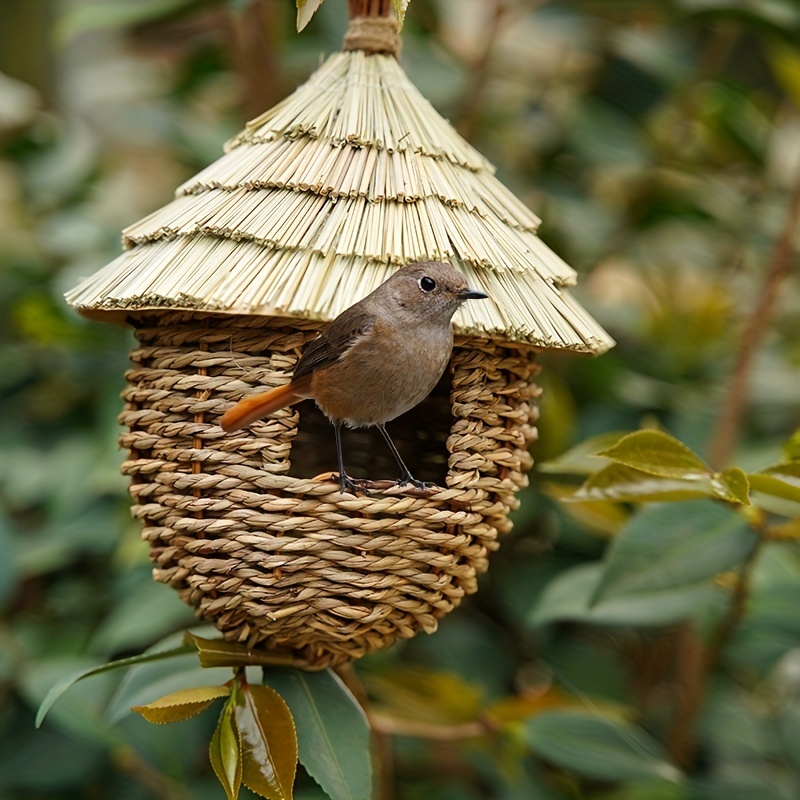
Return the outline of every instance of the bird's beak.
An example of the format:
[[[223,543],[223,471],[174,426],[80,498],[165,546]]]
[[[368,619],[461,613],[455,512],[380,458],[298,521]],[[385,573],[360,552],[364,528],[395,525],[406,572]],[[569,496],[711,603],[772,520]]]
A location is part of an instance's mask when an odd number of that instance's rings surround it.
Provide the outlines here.
[[[485,293],[469,288],[459,290],[458,295],[459,300],[480,299],[485,299],[489,297]]]

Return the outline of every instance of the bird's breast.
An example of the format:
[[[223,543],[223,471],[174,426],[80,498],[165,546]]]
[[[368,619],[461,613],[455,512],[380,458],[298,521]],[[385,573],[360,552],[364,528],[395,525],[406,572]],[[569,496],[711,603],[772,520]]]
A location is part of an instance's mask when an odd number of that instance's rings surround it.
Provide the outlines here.
[[[344,422],[354,427],[382,424],[399,416],[418,404],[432,391],[447,366],[452,350],[452,328],[416,326],[412,329],[376,324],[372,332],[355,343],[339,361],[328,367],[315,371],[312,380],[313,393],[319,407],[331,420]]]

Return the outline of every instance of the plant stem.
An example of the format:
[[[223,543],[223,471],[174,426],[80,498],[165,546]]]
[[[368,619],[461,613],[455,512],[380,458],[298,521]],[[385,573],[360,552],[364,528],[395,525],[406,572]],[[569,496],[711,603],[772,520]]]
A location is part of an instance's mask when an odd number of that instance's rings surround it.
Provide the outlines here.
[[[266,0],[256,0],[246,5],[241,12],[228,14],[229,25],[230,51],[242,83],[244,111],[250,119],[269,108],[283,96],[284,90],[281,51],[283,43],[278,35],[284,14],[280,5]]]
[[[741,425],[747,398],[747,388],[755,357],[768,330],[780,286],[790,272],[794,241],[800,226],[800,179],[791,196],[788,215],[784,228],[776,243],[765,280],[755,306],[744,325],[731,382],[711,438],[708,450],[709,461],[715,469],[721,469],[727,464],[737,445],[741,432]]]
[[[752,571],[766,541],[762,531],[753,549],[739,570],[728,609],[714,630],[707,648],[706,657],[706,663],[711,668],[717,665],[721,659],[723,651],[735,630],[745,616],[747,603],[749,596]]]
[[[729,606],[712,633],[709,643],[704,647],[694,627],[688,626],[683,630],[676,651],[677,671],[676,712],[668,736],[668,750],[678,767],[687,768],[694,760],[696,752],[696,725],[702,711],[711,677],[721,661],[724,649],[745,614],[750,591],[752,571],[765,541],[764,532],[759,529],[760,537],[739,570]]]
[[[114,762],[118,768],[145,789],[151,797],[166,800],[191,800],[191,793],[179,783],[157,769],[139,754],[133,747],[126,745],[117,748],[113,753]]]
[[[472,75],[471,85],[466,93],[458,118],[457,130],[465,139],[470,140],[474,134],[478,111],[483,99],[483,95],[488,84],[491,56],[502,21],[508,9],[506,0],[495,0],[493,9],[490,13],[486,34],[481,52],[471,65]]]

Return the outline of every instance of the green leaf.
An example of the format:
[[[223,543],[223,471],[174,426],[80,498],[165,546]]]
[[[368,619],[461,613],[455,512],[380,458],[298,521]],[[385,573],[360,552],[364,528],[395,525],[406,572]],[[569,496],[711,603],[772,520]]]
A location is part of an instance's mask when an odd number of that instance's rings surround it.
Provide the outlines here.
[[[242,774],[241,745],[240,737],[234,715],[235,699],[232,695],[223,709],[209,747],[209,756],[214,772],[225,790],[228,800],[236,800],[241,786]]]
[[[778,720],[778,731],[786,759],[800,775],[800,706],[796,704],[787,706],[780,713]]]
[[[191,718],[207,708],[214,700],[230,694],[230,688],[226,686],[214,686],[179,690],[145,705],[135,706],[131,709],[140,714],[148,721],[152,723],[163,724],[176,722]]]
[[[324,0],[296,0],[297,10],[297,28],[298,32],[303,30],[311,19]]]
[[[297,730],[300,762],[332,800],[370,800],[372,781],[369,726],[363,710],[341,680],[330,669],[319,672],[305,672],[295,669],[265,669],[265,681],[277,691],[289,705]]]
[[[126,584],[117,588],[121,599],[111,607],[92,637],[90,649],[95,652],[135,652],[144,648],[170,631],[196,625],[196,619],[190,607],[181,601],[176,593],[168,587],[153,580],[149,569],[144,569],[138,575],[126,576]]]
[[[167,695],[177,691],[225,684],[233,677],[229,668],[220,668],[206,669],[199,664],[196,651],[170,660],[139,665],[131,668],[120,683],[108,707],[107,716],[111,722],[116,722],[129,715],[132,706],[145,705],[155,698]]]
[[[75,673],[66,677],[53,686],[44,699],[38,711],[36,719],[36,727],[40,726],[49,710],[59,697],[75,683],[90,676],[154,661],[169,659],[191,652],[193,648],[187,645],[182,645],[170,649],[149,651],[143,654],[110,662]]]
[[[613,446],[596,454],[618,463],[648,474],[665,478],[676,478],[682,480],[695,480],[707,477],[710,473],[709,467],[688,447],[670,435],[657,430],[640,430],[625,436]]]
[[[666,754],[657,742],[638,726],[577,712],[555,711],[541,713],[529,719],[524,728],[525,739],[537,755],[562,767],[593,778],[610,781],[632,781],[656,778],[677,782],[681,777],[680,771],[670,763]]]
[[[782,448],[786,461],[800,461],[800,428],[797,428],[785,443]],[[800,82],[798,82],[798,91],[800,95]],[[800,102],[798,104],[800,107]]]
[[[716,495],[723,499],[743,505],[750,505],[750,483],[744,471],[737,467],[731,467],[720,473],[714,475],[712,482]]]
[[[786,93],[793,101],[796,107],[800,108],[800,55],[795,48],[789,46],[776,41],[771,43],[767,50],[768,59],[776,78]]]
[[[235,721],[241,737],[242,751],[242,781],[252,791],[270,800],[291,800],[298,755],[297,737],[292,716],[287,705],[277,692],[267,686],[243,684],[236,693]]]
[[[187,632],[185,638],[186,643],[192,643],[197,650],[201,665],[206,668],[219,667],[259,666],[290,666],[293,662],[293,657],[289,654],[272,652],[265,650],[254,650],[242,645],[221,639],[209,639]]]
[[[748,476],[750,484],[754,490],[795,502],[800,504],[800,461],[789,461],[768,468],[756,473],[752,473]]]
[[[612,447],[622,438],[628,434],[617,432],[611,432],[592,437],[583,441],[556,457],[536,464],[536,471],[547,473],[582,475],[589,475],[595,472],[605,463],[605,459],[601,458],[598,453]]]
[[[761,550],[750,577],[746,616],[736,627],[726,647],[725,658],[726,663],[751,674],[760,674],[766,677],[787,654],[797,649],[800,638],[800,615],[798,611],[798,587],[800,583],[800,560],[796,543],[782,543],[774,542]]]
[[[603,500],[619,502],[640,502],[679,501],[714,496],[715,492],[712,483],[710,474],[689,480],[662,477],[621,464],[613,463],[590,476],[573,496],[570,501],[596,501]]]
[[[701,500],[658,506],[642,510],[633,517],[609,548],[605,570],[592,602],[612,596],[620,596],[640,592],[648,593],[687,586],[707,579],[742,562],[757,544],[757,537],[737,512],[723,505],[706,500]]]
[[[564,513],[576,521],[581,527],[589,532],[609,537],[616,535],[625,523],[630,515],[628,509],[623,504],[602,500],[583,500],[579,502],[572,502],[578,489],[574,486],[548,481],[539,485],[542,492],[562,503]]]
[[[402,669],[388,669],[379,674],[372,674],[365,677],[370,697],[393,716],[435,724],[450,725],[474,721],[480,713],[484,703],[485,687],[469,682],[454,672],[437,671],[430,668],[403,665]]]
[[[392,5],[398,21],[398,30],[402,30],[405,16],[410,0],[392,0]]]
[[[590,605],[603,574],[603,565],[595,563],[572,568],[562,573],[548,584],[529,613],[528,619],[531,626],[538,627],[557,622],[567,621],[602,625],[649,626],[671,624],[688,619],[693,619],[722,605],[727,596],[721,588],[712,584],[699,584],[679,589],[609,598]]]

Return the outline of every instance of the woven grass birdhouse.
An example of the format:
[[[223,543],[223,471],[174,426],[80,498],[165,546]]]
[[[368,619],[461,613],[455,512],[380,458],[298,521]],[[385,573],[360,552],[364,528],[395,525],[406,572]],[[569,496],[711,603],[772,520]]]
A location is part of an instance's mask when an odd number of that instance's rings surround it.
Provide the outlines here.
[[[576,274],[536,237],[537,218],[494,177],[492,166],[450,127],[412,85],[396,59],[397,31],[392,17],[353,18],[342,51],[334,54],[292,95],[247,125],[220,159],[178,188],[175,200],[124,231],[124,254],[68,294],[69,302],[88,317],[126,320],[138,338],[124,396],[122,445],[131,453],[122,470],[130,477],[133,513],[142,522],[158,581],[168,584],[230,640],[290,653],[300,667],[319,668],[356,658],[419,632],[436,630],[438,621],[471,592],[504,531],[531,462],[527,447],[535,436],[535,351],[548,348],[600,353],[612,342],[568,293]],[[302,351],[324,325],[409,262],[429,260],[450,262],[491,299],[465,305],[455,316],[456,341],[450,367],[428,400],[387,426],[414,475],[439,487],[425,492],[378,479],[370,495],[343,494],[330,472],[336,465],[332,427],[309,400],[229,435],[217,421],[241,397],[287,382]],[[379,435],[369,429],[344,432],[348,469],[356,477],[393,479],[397,470]]]

